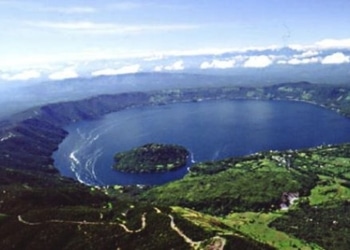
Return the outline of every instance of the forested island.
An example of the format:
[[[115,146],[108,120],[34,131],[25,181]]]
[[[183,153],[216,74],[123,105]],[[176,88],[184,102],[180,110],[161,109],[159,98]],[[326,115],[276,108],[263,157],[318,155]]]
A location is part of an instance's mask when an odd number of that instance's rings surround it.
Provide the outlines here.
[[[117,170],[122,172],[135,173],[150,173],[170,171],[186,165],[187,160],[189,153],[185,148],[177,145],[171,145],[151,143],[129,150],[129,151],[117,153],[114,157],[115,163],[113,167]]]

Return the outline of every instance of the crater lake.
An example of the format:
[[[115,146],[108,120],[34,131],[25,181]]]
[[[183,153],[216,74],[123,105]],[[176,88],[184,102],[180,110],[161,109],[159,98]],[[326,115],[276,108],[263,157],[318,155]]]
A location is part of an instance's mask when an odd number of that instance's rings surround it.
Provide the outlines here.
[[[299,149],[327,144],[350,142],[350,120],[334,112],[312,104],[297,102],[281,101],[225,100],[223,101],[209,101],[193,103],[180,103],[161,106],[150,106],[125,110],[109,114],[97,120],[77,122],[64,128],[70,133],[60,145],[58,150],[53,154],[55,165],[62,175],[74,178],[88,185],[118,185],[141,184],[157,185],[181,178],[187,173],[189,167],[196,162],[216,160],[231,157],[246,155],[261,151],[274,150]],[[186,147],[191,153],[187,166],[170,172],[146,174],[131,174],[118,172],[112,169],[115,153],[125,151],[148,143],[155,143],[176,144]]]

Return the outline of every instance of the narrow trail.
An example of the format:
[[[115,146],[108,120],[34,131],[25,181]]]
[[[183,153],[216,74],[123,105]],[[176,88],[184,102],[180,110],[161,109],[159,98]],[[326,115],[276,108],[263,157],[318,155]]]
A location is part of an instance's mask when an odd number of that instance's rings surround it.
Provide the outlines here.
[[[26,220],[20,215],[17,216],[18,221],[23,224],[31,226],[36,226],[48,223],[74,224],[79,225],[95,225],[99,226],[108,225],[113,225],[120,226],[127,233],[133,234],[134,233],[138,233],[144,230],[147,226],[146,217],[147,213],[143,213],[141,217],[141,227],[137,229],[133,230],[129,229],[124,223],[112,222],[95,222],[83,220],[83,221],[59,220],[56,219],[52,220],[48,220],[40,222],[34,222]],[[166,215],[170,218],[170,228],[176,232],[181,238],[183,238],[186,243],[190,245],[191,248],[196,249],[200,249],[201,245],[204,241],[194,241],[185,234],[176,224],[173,216],[169,214]],[[226,241],[223,237],[216,236],[210,239],[209,249],[214,250],[223,250],[226,243]],[[158,214],[164,214],[158,207],[154,207],[155,212]]]
[[[141,220],[142,224],[140,228],[135,230],[131,230],[126,227],[125,224],[119,223],[118,225],[122,227],[125,231],[125,232],[132,233],[138,233],[145,229],[146,225],[146,213],[145,213],[143,214],[142,215]]]
[[[157,214],[158,213],[159,215],[159,213],[163,213],[162,212],[159,208],[155,207],[153,207]]]
[[[67,224],[86,225],[117,225],[123,228],[125,232],[130,233],[138,233],[145,229],[147,223],[146,222],[146,213],[143,213],[141,217],[141,221],[142,223],[140,228],[135,230],[133,230],[129,229],[126,225],[122,223],[112,222],[93,222],[82,220],[84,221],[55,220],[49,220],[41,222],[31,222],[26,220],[20,215],[19,214],[17,218],[19,222],[26,225],[35,226],[47,223],[56,223]]]
[[[192,248],[197,249],[200,245],[201,242],[196,242],[191,239],[180,230],[176,225],[174,221],[174,217],[172,215],[168,215],[170,219],[170,226],[174,231],[178,233],[178,235],[184,239],[186,243],[188,243]]]

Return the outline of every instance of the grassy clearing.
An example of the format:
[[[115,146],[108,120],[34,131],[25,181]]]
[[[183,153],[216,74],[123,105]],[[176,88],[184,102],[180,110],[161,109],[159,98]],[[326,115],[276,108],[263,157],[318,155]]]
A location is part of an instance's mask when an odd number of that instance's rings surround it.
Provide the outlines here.
[[[232,228],[229,227],[218,217],[213,216],[192,210],[187,208],[179,207],[176,206],[171,208],[173,211],[178,214],[182,217],[188,220],[207,231],[214,231],[219,232],[224,234],[229,233],[233,234]]]
[[[341,184],[346,182],[347,181],[337,178],[335,178],[327,176],[320,176],[320,181],[317,186],[313,189],[311,190],[311,194],[309,197],[309,201],[311,206],[315,206],[315,205],[335,203],[336,202],[345,200],[350,199],[350,189],[346,187],[345,187]]]
[[[244,212],[246,213],[233,213],[228,215],[223,221],[227,224],[231,226],[239,231],[255,240],[272,246],[278,249],[300,249],[304,250],[319,249],[323,249],[315,244],[309,244],[292,236],[282,232],[269,227],[269,223],[280,217],[284,215],[284,212],[264,213]]]
[[[208,231],[214,231],[222,235],[228,235],[247,236],[247,237],[257,241],[274,247],[278,249],[300,249],[304,250],[319,249],[323,249],[315,244],[309,244],[305,242],[287,234],[269,227],[268,224],[274,220],[284,215],[284,212],[264,213],[247,212],[241,213],[232,213],[225,217],[217,217],[201,213],[190,209],[179,207],[172,207],[173,211],[195,224]]]
[[[323,249],[315,244],[309,244],[305,242],[287,234],[269,227],[268,224],[279,217],[283,216],[284,212],[265,213],[245,212],[243,213],[234,213],[230,214],[223,219],[223,222],[255,240],[272,246],[278,249],[300,249],[304,250],[319,249]]]

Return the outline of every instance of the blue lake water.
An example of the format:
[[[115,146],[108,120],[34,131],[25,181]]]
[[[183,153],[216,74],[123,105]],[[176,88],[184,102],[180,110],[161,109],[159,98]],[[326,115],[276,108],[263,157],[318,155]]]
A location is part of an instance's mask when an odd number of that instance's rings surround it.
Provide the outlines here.
[[[186,174],[188,166],[195,162],[221,159],[232,156],[239,156],[254,153],[259,151],[274,150],[296,149],[336,143],[350,142],[350,120],[333,112],[314,105],[303,103],[279,101],[258,101],[241,100],[237,101],[215,101],[195,103],[181,103],[162,106],[131,109],[109,114],[98,120],[75,123],[65,128],[69,132],[69,136],[61,143],[58,150],[54,153],[55,165],[63,175],[75,178],[88,185],[139,184],[160,184],[181,178]],[[130,174],[118,172],[112,169],[114,153],[124,151],[150,142],[178,144],[185,147],[192,153],[187,166],[172,172],[152,174]]]

